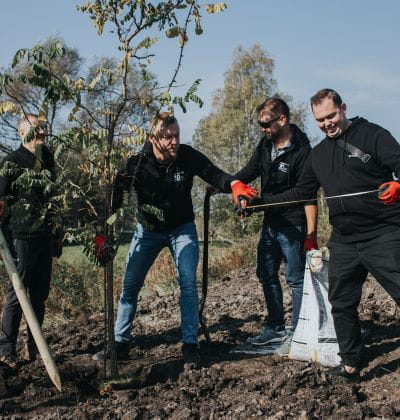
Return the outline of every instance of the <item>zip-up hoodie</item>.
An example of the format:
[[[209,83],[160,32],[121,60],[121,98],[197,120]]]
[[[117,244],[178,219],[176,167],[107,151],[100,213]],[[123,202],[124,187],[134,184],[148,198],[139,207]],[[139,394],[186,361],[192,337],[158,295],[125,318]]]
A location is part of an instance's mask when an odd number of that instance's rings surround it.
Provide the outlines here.
[[[230,183],[235,179],[218,168],[202,153],[185,144],[180,144],[177,159],[165,166],[158,163],[153,153],[151,144],[147,143],[142,152],[130,158],[127,162],[126,169],[119,173],[114,186],[113,199],[113,210],[121,206],[124,190],[129,191],[133,180],[138,202],[138,220],[146,229],[154,231],[161,231],[174,228],[194,220],[194,216],[191,192],[194,176],[198,176],[208,183],[218,188],[223,192],[231,192]]]
[[[340,195],[359,192],[377,190],[383,182],[393,181],[393,174],[400,178],[400,145],[387,130],[362,118],[355,117],[346,131],[339,137],[372,157],[367,163],[352,155],[336,143],[336,139],[327,137],[313,148],[308,158],[301,176],[295,188],[265,201],[267,203],[311,198],[321,185],[324,190],[326,196]],[[346,197],[328,200],[329,218],[333,227],[331,241],[348,243],[371,239],[389,232],[394,229],[400,228],[400,205],[386,206],[378,197],[378,192],[370,194],[350,197]]]
[[[294,187],[299,179],[303,168],[311,149],[309,141],[305,133],[300,130],[296,125],[291,124],[291,130],[292,134],[290,147],[282,155],[278,156],[275,160],[271,161],[271,157],[272,141],[265,137],[261,139],[247,165],[234,176],[236,178],[248,183],[261,176],[261,200],[264,200],[288,190]],[[304,203],[299,205],[270,207],[264,211],[264,225],[275,227],[283,226],[304,224],[305,220]]]

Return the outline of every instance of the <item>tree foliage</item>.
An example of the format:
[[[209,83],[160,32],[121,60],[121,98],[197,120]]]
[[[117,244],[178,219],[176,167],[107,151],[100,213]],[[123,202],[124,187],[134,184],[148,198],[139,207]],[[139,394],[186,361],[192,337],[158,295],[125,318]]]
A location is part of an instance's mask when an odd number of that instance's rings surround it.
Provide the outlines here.
[[[292,121],[302,127],[305,119],[305,110],[303,106],[294,106],[289,96],[278,91],[276,81],[274,77],[274,61],[258,44],[247,50],[239,46],[235,51],[232,65],[225,74],[224,87],[215,92],[212,103],[213,108],[211,113],[200,121],[193,138],[194,146],[213,159],[216,164],[226,171],[233,174],[240,170],[248,161],[260,139],[260,132],[257,122],[256,107],[266,99],[273,96],[280,96],[288,102],[291,109]],[[233,206],[225,196],[219,195],[212,199],[213,220],[218,227],[219,234],[225,235],[229,234],[235,236],[239,233],[258,230],[261,216],[255,216],[245,221],[239,219],[232,211]],[[197,192],[197,202],[199,206],[199,193]]]

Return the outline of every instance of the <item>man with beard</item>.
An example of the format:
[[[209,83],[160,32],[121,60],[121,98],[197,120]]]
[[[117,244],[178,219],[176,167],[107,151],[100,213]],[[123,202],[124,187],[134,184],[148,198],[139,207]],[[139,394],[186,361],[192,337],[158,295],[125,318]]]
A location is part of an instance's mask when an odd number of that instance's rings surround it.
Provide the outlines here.
[[[327,196],[343,195],[369,191],[372,193],[336,198],[328,201],[330,222],[333,228],[329,243],[330,253],[329,276],[329,298],[342,361],[342,365],[332,370],[330,374],[350,380],[358,379],[363,346],[358,315],[358,307],[361,297],[363,284],[369,271],[391,296],[398,306],[400,302],[400,209],[398,203],[400,199],[400,184],[393,180],[393,173],[398,180],[400,176],[400,145],[387,130],[360,117],[348,119],[346,115],[346,106],[337,92],[331,89],[321,89],[311,99],[311,108],[318,126],[327,136],[310,153],[301,176],[294,189],[272,197],[265,197],[264,202],[269,203],[313,198],[320,185]]]
[[[183,360],[188,363],[198,363],[200,359],[197,334],[199,319],[199,304],[196,283],[196,272],[199,255],[198,243],[191,194],[194,175],[200,176],[203,180],[225,192],[232,192],[235,199],[243,196],[248,199],[254,198],[257,194],[255,190],[222,171],[212,164],[207,157],[187,145],[180,145],[180,130],[176,118],[165,112],[158,115],[149,141],[142,152],[130,158],[127,163],[126,170],[118,174],[115,185],[113,206],[115,210],[121,205],[123,192],[130,191],[132,186],[137,196],[138,206],[138,224],[134,233],[126,261],[126,267],[115,327],[115,335],[117,358],[122,359],[128,357],[132,342],[131,329],[137,306],[138,295],[143,285],[147,273],[162,248],[168,247],[175,262],[181,294],[180,299]],[[101,360],[109,356],[109,349],[106,348],[93,356],[94,360]]]
[[[49,293],[52,265],[52,258],[56,241],[58,248],[57,252],[60,256],[61,238],[54,241],[54,228],[50,214],[46,209],[52,194],[51,188],[46,190],[44,186],[38,186],[39,182],[32,186],[25,177],[29,171],[34,171],[33,177],[40,181],[55,182],[55,166],[53,156],[44,144],[46,134],[44,125],[40,122],[38,116],[34,114],[28,114],[19,121],[18,132],[22,142],[21,146],[4,159],[2,173],[0,177],[0,188],[1,208],[9,207],[9,214],[4,223],[5,227],[10,233],[12,243],[11,250],[17,261],[16,265],[22,281],[28,293],[34,311],[41,325],[43,321],[45,312],[45,302]],[[0,361],[10,365],[16,365],[16,345],[22,313],[19,302],[13,287],[10,281],[2,313],[0,343]],[[25,357],[32,361],[36,358],[37,350],[31,333],[28,328]]]
[[[263,224],[257,254],[257,274],[263,289],[268,315],[266,325],[259,334],[248,341],[255,346],[261,346],[282,343],[276,352],[282,356],[288,354],[294,330],[298,321],[302,297],[305,265],[305,251],[317,248],[316,235],[317,205],[299,205],[293,206],[280,206],[265,210]],[[307,136],[295,125],[290,123],[290,113],[288,105],[281,99],[276,97],[267,100],[257,107],[258,122],[263,136],[248,163],[234,177],[248,183],[261,176],[261,194],[263,198],[275,195],[292,188],[298,180],[311,148]],[[286,280],[291,290],[292,302],[291,326],[286,330],[285,326],[282,289],[278,275],[282,259],[285,263]]]

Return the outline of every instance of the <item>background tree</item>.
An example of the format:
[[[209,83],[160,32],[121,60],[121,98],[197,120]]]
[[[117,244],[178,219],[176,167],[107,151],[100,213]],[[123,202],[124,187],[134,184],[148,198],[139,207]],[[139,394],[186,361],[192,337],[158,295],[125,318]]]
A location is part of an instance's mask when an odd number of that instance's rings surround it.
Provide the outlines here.
[[[46,90],[44,87],[34,84],[29,83],[30,78],[35,77],[35,74],[27,63],[16,61],[4,72],[13,80],[5,86],[0,96],[0,152],[7,153],[19,146],[20,142],[20,138],[17,131],[18,122],[22,108],[28,113],[38,114],[41,108],[44,98]],[[45,57],[45,61],[50,66],[47,70],[55,74],[59,77],[66,75],[71,78],[75,77],[81,69],[83,61],[77,50],[66,46],[61,37],[57,36],[51,36],[46,39],[42,45],[42,52]],[[51,103],[46,114],[48,134],[50,138],[54,130],[59,130],[64,120],[68,105],[67,101],[58,100]],[[49,56],[52,46],[57,43],[63,44],[64,54],[49,61]]]
[[[193,138],[194,146],[212,158],[217,165],[226,171],[233,174],[239,170],[245,165],[252,154],[261,137],[257,122],[256,107],[266,99],[273,96],[279,96],[287,101],[291,109],[291,120],[302,128],[305,120],[305,106],[296,106],[288,95],[277,90],[277,83],[274,77],[274,60],[257,44],[247,50],[239,46],[235,51],[232,66],[225,74],[224,87],[217,90],[213,97],[212,104],[213,110],[209,115],[200,121]],[[212,215],[216,236],[234,238],[241,234],[258,231],[262,217],[262,213],[244,221],[239,219],[232,210],[233,206],[229,199],[223,195],[217,195],[212,200]],[[195,203],[199,206],[202,196],[202,190],[197,187]]]

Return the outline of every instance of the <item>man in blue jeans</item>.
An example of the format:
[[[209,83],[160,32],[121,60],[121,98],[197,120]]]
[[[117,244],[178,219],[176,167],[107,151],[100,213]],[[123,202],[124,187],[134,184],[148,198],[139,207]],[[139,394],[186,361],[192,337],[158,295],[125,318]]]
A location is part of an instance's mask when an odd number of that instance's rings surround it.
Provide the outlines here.
[[[236,200],[240,197],[254,198],[257,194],[255,190],[222,171],[212,164],[208,158],[188,145],[180,145],[180,132],[177,120],[168,113],[160,113],[155,121],[153,133],[143,151],[128,160],[126,170],[118,174],[114,190],[114,209],[121,205],[124,191],[130,191],[132,186],[137,196],[138,206],[138,224],[132,239],[126,262],[126,268],[115,327],[116,352],[118,358],[127,358],[132,344],[131,328],[136,311],[138,295],[143,285],[146,274],[162,248],[168,247],[174,259],[178,274],[178,280],[181,292],[180,301],[183,358],[185,362],[196,363],[200,361],[197,338],[199,302],[196,284],[196,272],[199,256],[199,249],[194,217],[191,192],[194,176],[199,175],[203,180],[225,192],[232,192]],[[105,349],[93,356],[95,360],[103,359],[109,352]]]
[[[299,205],[271,207],[264,211],[264,218],[257,256],[257,275],[262,285],[268,313],[268,318],[265,326],[259,334],[249,340],[255,347],[280,343],[277,353],[281,355],[287,355],[290,349],[292,335],[297,323],[301,304],[305,263],[305,250],[317,248],[316,237],[317,205]],[[258,121],[263,136],[250,159],[243,169],[236,174],[235,178],[247,183],[261,176],[261,199],[289,190],[296,184],[311,149],[307,136],[295,125],[290,123],[290,113],[288,105],[281,99],[276,97],[267,100],[257,107]],[[282,259],[285,263],[286,278],[292,294],[292,306],[291,327],[286,331],[285,326],[282,289],[278,275]],[[257,204],[257,198],[252,204]]]

